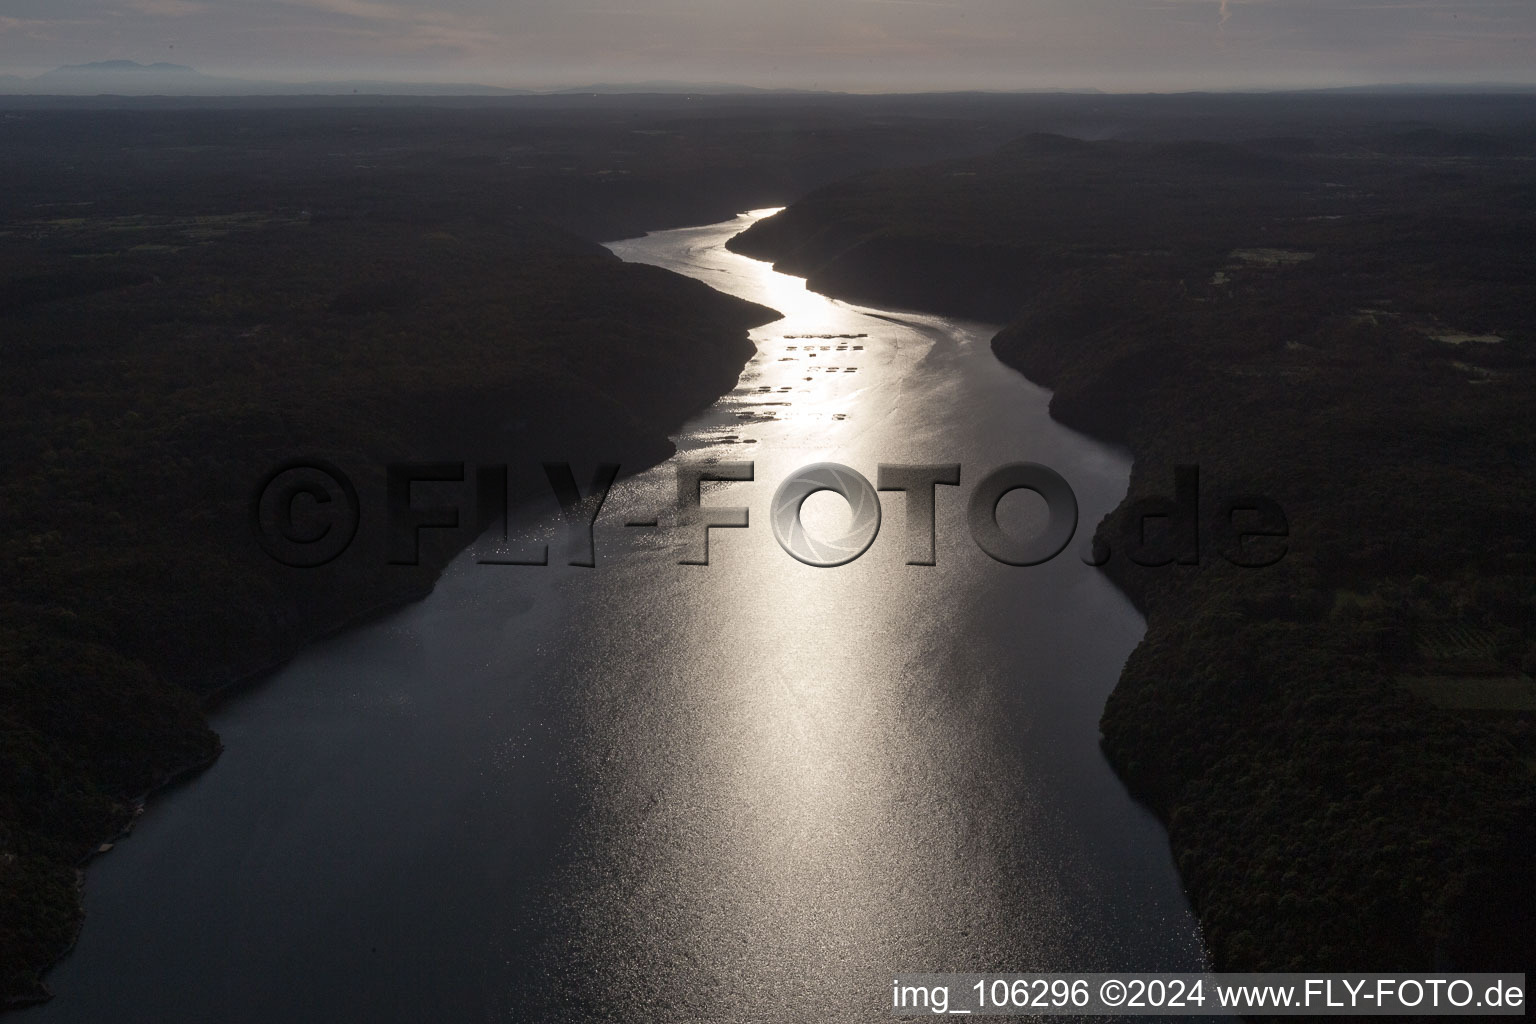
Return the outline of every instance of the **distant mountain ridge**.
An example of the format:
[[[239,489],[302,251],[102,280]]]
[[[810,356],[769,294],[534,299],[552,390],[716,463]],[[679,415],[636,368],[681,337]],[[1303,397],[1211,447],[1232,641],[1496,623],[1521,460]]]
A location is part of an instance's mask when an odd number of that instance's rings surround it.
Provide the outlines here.
[[[144,64],[132,60],[116,59],[63,66],[33,77],[0,74],[0,94],[164,96],[339,95],[502,96],[546,94],[556,95],[603,94],[672,94],[705,93],[716,94],[803,93],[809,90],[769,89],[726,83],[693,83],[677,81],[650,81],[630,83],[607,83],[536,90],[499,87],[473,83],[398,82],[361,80],[292,83],[207,75],[188,66],[164,62]]]
[[[630,83],[602,83],[546,90],[555,95],[571,95],[587,93],[616,94],[676,94],[699,93],[722,94],[754,94],[785,93],[802,94],[813,93],[819,90],[780,88],[767,88],[719,82],[691,82],[667,80],[649,80]]]
[[[363,80],[288,82],[209,75],[185,65],[163,62],[145,64],[125,58],[61,66],[33,77],[0,73],[0,95],[67,96],[165,96],[169,97],[374,95],[379,96],[466,96],[698,94],[721,95],[816,94],[826,89],[770,88],[723,82],[696,82],[669,80],[600,83],[532,89],[503,87],[474,83],[402,82]],[[1242,88],[1218,91],[1240,93],[1318,93],[1348,95],[1432,93],[1536,93],[1536,84],[1500,83],[1473,84],[1385,83],[1381,84],[1304,88]],[[1101,95],[1096,88],[1010,88],[964,90],[979,95],[1004,95],[1018,93]],[[949,92],[953,90],[917,90],[921,92]]]
[[[45,74],[54,75],[63,72],[90,72],[94,73],[105,72],[139,71],[160,72],[187,72],[197,74],[191,67],[165,62],[158,62],[146,65],[130,60],[118,59],[74,65],[65,65]]]
[[[194,96],[354,94],[425,95],[518,95],[529,91],[470,83],[405,83],[367,80],[295,83],[278,82],[209,75],[184,65],[162,62],[143,64],[132,60],[118,59],[63,66],[30,78],[0,74],[0,94],[65,95]]]

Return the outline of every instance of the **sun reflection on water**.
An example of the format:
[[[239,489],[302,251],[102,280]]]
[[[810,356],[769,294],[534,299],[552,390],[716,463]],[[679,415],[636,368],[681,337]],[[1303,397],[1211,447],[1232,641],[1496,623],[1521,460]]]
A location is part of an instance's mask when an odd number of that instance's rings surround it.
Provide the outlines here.
[[[1098,636],[1064,626],[1077,598],[1104,584],[1074,561],[1018,576],[989,561],[953,528],[958,495],[942,494],[938,567],[905,566],[902,502],[887,500],[880,538],[858,561],[830,571],[799,564],[778,547],[767,525],[767,497],[784,477],[813,462],[835,461],[874,479],[879,462],[1002,461],[1053,453],[1043,461],[1097,467],[1078,476],[1085,515],[1097,517],[1123,494],[1125,465],[1086,455],[1098,447],[1048,422],[1044,394],[990,360],[982,328],[882,316],[809,292],[803,281],[721,248],[726,236],[775,211],[754,211],[729,226],[670,233],[683,244],[657,250],[640,241],[612,247],[625,258],[669,264],[785,315],[751,333],[757,349],[735,389],[678,436],[679,458],[754,461],[754,482],[707,485],[705,504],[750,506],[751,528],[714,531],[709,567],[657,566],[670,547],[659,533],[632,548],[632,588],[604,587],[583,617],[603,626],[572,668],[593,681],[585,714],[607,759],[595,766],[592,842],[572,884],[583,911],[583,948],[594,963],[635,965],[650,990],[677,1001],[677,1017],[708,1013],[710,993],[733,992],[739,1006],[781,1007],[787,1020],[815,1005],[879,1017],[882,975],[893,970],[1019,970],[1112,965],[1121,937],[1100,918],[1111,911],[1082,901],[1083,823],[1070,823],[1071,804],[1104,790],[1128,804],[1096,752],[1096,711],[1140,624],[1112,593]],[[1046,752],[1070,726],[1092,779],[1064,804],[1044,787]],[[673,494],[673,467],[667,464],[622,485],[611,500],[621,510],[664,507]],[[1030,687],[1070,686],[1086,674],[1100,690],[1030,708]],[[1197,943],[1167,961],[1197,964]],[[1033,626],[1009,610],[1035,609]]]

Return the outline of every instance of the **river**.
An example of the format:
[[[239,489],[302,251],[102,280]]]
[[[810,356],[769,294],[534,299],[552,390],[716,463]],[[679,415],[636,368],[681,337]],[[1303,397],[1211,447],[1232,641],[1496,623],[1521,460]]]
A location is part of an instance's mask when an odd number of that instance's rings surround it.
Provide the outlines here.
[[[675,460],[617,483],[596,523],[596,568],[484,565],[464,552],[426,600],[316,646],[214,716],[227,750],[208,772],[154,798],[132,835],[88,869],[87,922],[77,949],[48,976],[58,997],[17,1020],[151,1022],[885,1019],[890,976],[900,971],[1195,970],[1205,959],[1159,823],[1127,795],[1098,749],[1097,716],[1144,624],[1124,597],[1077,557],[1084,538],[1127,489],[1129,457],[1049,419],[1048,394],[993,358],[986,324],[841,304],[722,246],[760,211],[727,223],[663,232],[609,246],[623,259],[667,267],[786,314],[752,333],[758,350],[734,391],[680,429]],[[767,514],[774,487],[801,467],[829,460],[875,479],[878,463],[960,463],[962,486],[937,488],[935,566],[908,566],[904,498],[885,492],[879,537],[860,559],[833,569],[801,564],[779,548]],[[998,465],[1043,462],[1069,480],[1081,509],[1078,537],[1063,555],[1033,568],[1002,565],[977,548],[965,524],[970,488]],[[753,461],[754,481],[705,484],[704,504],[749,507],[750,528],[711,530],[708,566],[678,564],[681,540],[669,525],[678,460]],[[1038,529],[1043,501],[1016,490],[998,509],[1009,530]],[[811,533],[836,534],[847,507],[825,492],[804,505]],[[514,535],[551,535],[553,518],[536,502],[514,514]],[[659,515],[662,529],[625,527]]]

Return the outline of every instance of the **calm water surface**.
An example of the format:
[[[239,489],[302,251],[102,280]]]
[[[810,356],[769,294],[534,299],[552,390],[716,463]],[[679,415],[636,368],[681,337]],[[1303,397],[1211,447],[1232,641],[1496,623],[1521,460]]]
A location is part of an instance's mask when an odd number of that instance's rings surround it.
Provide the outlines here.
[[[667,531],[623,527],[667,509],[675,489],[673,463],[620,482],[597,522],[597,569],[483,566],[462,555],[426,601],[314,648],[215,718],[227,752],[203,777],[155,799],[132,836],[90,868],[81,945],[49,978],[59,997],[18,1021],[120,1021],[883,1020],[890,976],[898,971],[1198,969],[1203,953],[1158,824],[1128,797],[1098,751],[1097,716],[1144,624],[1127,601],[1074,553],[1128,484],[1127,456],[1050,421],[1047,393],[994,360],[986,325],[836,303],[722,246],[757,214],[611,245],[626,260],[659,264],[785,313],[752,335],[758,350],[735,390],[680,431],[677,459],[754,460],[755,482],[705,485],[705,503],[750,507],[751,528],[712,532],[709,567],[678,565],[679,541]],[[878,463],[962,463],[962,486],[938,488],[936,567],[905,566],[904,501],[887,493],[880,537],[859,561],[833,570],[800,565],[778,548],[767,522],[772,489],[793,470],[820,460],[844,463],[874,480]],[[1078,541],[1046,566],[1016,569],[992,561],[971,542],[963,520],[969,488],[994,467],[1019,459],[1046,463],[1070,480],[1082,509]],[[829,536],[848,515],[837,498],[819,494],[806,502],[806,523]],[[1007,526],[1026,531],[1041,517],[1029,492],[1015,492],[999,509]],[[536,502],[518,516],[521,533],[549,533],[549,516]]]

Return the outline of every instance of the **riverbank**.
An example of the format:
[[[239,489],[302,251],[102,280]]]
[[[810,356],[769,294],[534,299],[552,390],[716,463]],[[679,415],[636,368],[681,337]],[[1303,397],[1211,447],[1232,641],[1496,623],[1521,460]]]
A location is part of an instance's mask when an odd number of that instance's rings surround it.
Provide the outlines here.
[[[383,509],[382,463],[412,457],[459,460],[621,459],[635,467],[667,456],[666,430],[736,382],[743,324],[697,287],[643,269],[618,270],[588,241],[709,220],[775,202],[857,169],[984,147],[1011,133],[1018,102],[828,97],[825,101],[684,97],[534,97],[524,102],[310,99],[20,98],[7,101],[0,221],[0,325],[8,342],[0,411],[6,426],[0,495],[7,513],[0,595],[0,1000],[33,987],[38,969],[71,942],[81,919],[75,864],[127,819],[138,793],[218,750],[203,716],[206,695],[261,677],[309,641],[426,593],[456,543],[433,542],[419,567],[386,566],[376,515],[343,559],[314,571],[283,570],[257,557],[244,514],[253,486],[281,460],[321,457],[348,472],[369,509]]]
[[[731,243],[836,296],[1009,321],[992,345],[1000,359],[1053,390],[1052,415],[1069,425],[1130,446],[1135,458],[1130,494],[1097,534],[1115,553],[1106,568],[1148,618],[1148,629],[1104,710],[1104,750],[1130,787],[1161,816],[1217,968],[1229,970],[1357,970],[1510,967],[1524,961],[1536,933],[1529,915],[1532,870],[1519,852],[1532,820],[1533,566],[1520,513],[1536,495],[1529,462],[1535,365],[1528,240],[1536,209],[1511,200],[1528,140],[1514,134],[1486,147],[1451,133],[1382,131],[1344,141],[1268,140],[1252,144],[1089,143],[1056,137],[1025,138],[990,157],[868,175],[820,190]],[[1139,567],[1125,557],[1127,515],[1141,499],[1174,495],[1176,465],[1200,468],[1200,564]],[[1283,560],[1264,569],[1235,568],[1217,550],[1222,499],[1247,493],[1272,497],[1290,520]],[[1462,323],[1500,342],[1450,344]],[[1517,699],[1487,703],[1484,680]]]
[[[790,1018],[813,1006],[844,1019],[882,1019],[889,1010],[860,978],[920,955],[933,962],[1117,963],[1184,971],[1205,964],[1158,822],[1131,800],[1096,748],[1101,704],[1145,623],[1111,584],[1069,558],[1026,572],[992,562],[965,535],[945,494],[934,567],[906,567],[899,522],[858,562],[833,572],[798,565],[764,526],[712,535],[710,569],[678,566],[677,538],[621,527],[676,500],[671,463],[616,485],[604,507],[596,570],[482,567],[461,555],[426,601],[316,647],[213,719],[229,748],[213,773],[159,800],[134,836],[92,871],[91,918],[78,951],[50,977],[60,996],[37,1021],[95,1019],[115,1012],[149,1019],[448,1018],[622,1019],[647,1001],[664,1017],[709,1020],[723,1001]],[[1023,455],[1071,470],[1081,510],[1096,520],[1124,494],[1130,458],[1050,421],[1047,394],[992,358],[989,329],[923,316],[870,317],[722,249],[742,218],[610,246],[624,259],[668,268],[787,314],[750,335],[759,348],[733,389],[674,435],[689,460],[752,458],[757,480],[705,498],[762,507],[775,483],[816,455],[861,468],[887,457],[995,465]],[[519,537],[537,514],[515,516]]]
[[[0,951],[7,999],[44,997],[37,974],[70,947],[81,923],[77,866],[130,822],[143,794],[218,756],[218,739],[204,724],[204,703],[270,671],[310,642],[426,594],[447,560],[476,536],[473,522],[424,544],[419,566],[388,565],[383,466],[396,461],[618,461],[631,472],[670,456],[669,431],[731,387],[754,349],[745,332],[778,315],[655,268],[626,265],[600,247],[544,226],[447,222],[430,228],[279,220],[236,233],[190,260],[150,250],[114,261],[115,276],[62,301],[39,301],[11,311],[13,385],[6,398],[6,433],[18,457],[5,482],[5,505],[16,514],[5,544],[16,565],[0,620],[7,698],[0,794]],[[295,458],[324,459],[352,477],[363,517],[355,542],[335,561],[313,570],[286,568],[265,557],[250,534],[251,489],[276,465]],[[45,276],[77,273],[69,254],[95,227],[67,227],[54,256],[32,244],[14,254]]]

